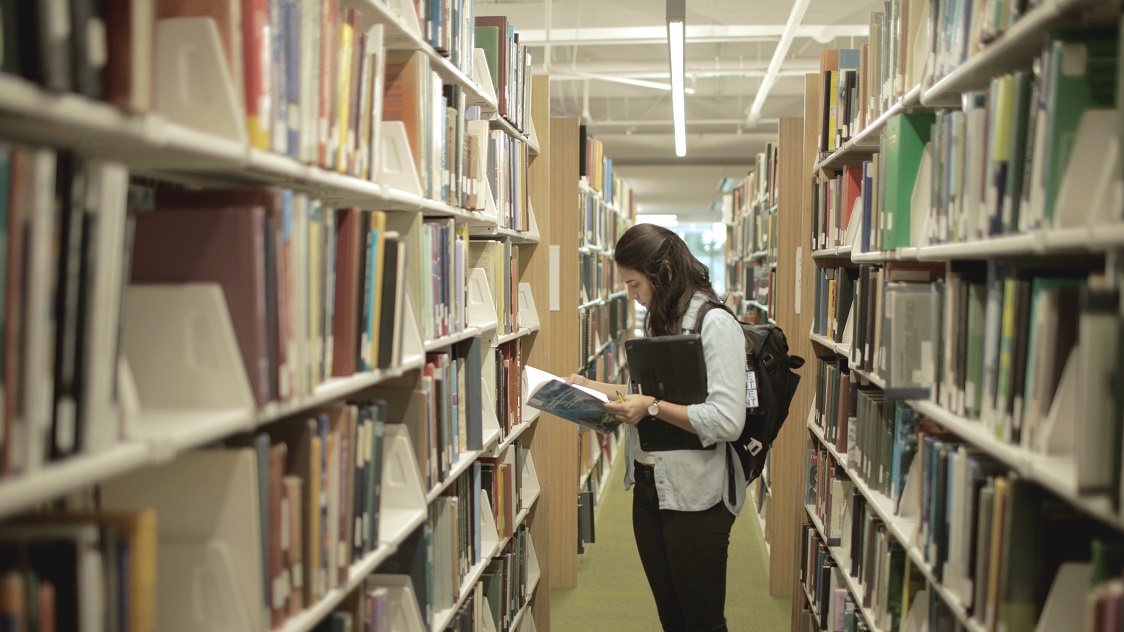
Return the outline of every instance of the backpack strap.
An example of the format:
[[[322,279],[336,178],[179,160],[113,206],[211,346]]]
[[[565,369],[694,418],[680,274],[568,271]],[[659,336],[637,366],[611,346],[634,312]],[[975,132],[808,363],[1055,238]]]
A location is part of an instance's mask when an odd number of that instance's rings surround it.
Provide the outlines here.
[[[704,316],[712,309],[721,309],[726,310],[726,306],[708,299],[699,307],[695,317],[694,326],[690,333],[701,334],[701,330]]]

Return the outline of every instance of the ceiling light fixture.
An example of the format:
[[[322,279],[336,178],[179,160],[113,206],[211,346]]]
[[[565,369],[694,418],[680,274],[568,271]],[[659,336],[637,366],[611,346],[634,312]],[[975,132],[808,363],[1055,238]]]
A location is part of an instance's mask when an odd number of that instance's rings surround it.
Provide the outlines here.
[[[676,155],[682,157],[686,155],[685,113],[684,78],[685,28],[685,0],[667,0],[666,7],[666,15],[669,49],[675,145]]]

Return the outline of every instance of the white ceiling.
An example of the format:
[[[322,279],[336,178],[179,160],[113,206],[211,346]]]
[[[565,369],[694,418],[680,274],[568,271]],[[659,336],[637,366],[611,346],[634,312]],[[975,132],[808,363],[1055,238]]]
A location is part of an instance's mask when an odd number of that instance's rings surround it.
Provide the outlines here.
[[[627,84],[611,79],[669,84],[664,0],[477,0],[478,15],[507,14],[523,42],[531,44],[536,72],[551,75],[552,115],[581,117],[593,134],[605,143],[605,151],[636,192],[640,213],[679,214],[682,220],[717,221],[718,214],[708,209],[722,197],[717,188],[719,178],[742,176],[766,143],[776,138],[778,117],[803,115],[803,74],[818,71],[820,50],[856,46],[864,40],[870,12],[883,8],[882,0],[811,0],[755,123],[746,116],[760,89],[794,5],[790,0],[687,0],[686,85],[696,91],[686,96],[687,156],[678,159],[674,153],[670,92]]]

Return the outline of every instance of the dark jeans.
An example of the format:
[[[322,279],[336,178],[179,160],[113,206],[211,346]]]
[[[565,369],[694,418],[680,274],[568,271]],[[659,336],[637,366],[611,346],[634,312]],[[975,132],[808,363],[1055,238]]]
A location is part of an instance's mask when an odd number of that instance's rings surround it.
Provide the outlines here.
[[[656,603],[663,628],[667,632],[725,632],[727,628],[724,612],[729,537],[735,517],[721,501],[707,510],[695,512],[660,510],[652,467],[634,463],[636,485],[633,490],[633,527],[639,554]]]

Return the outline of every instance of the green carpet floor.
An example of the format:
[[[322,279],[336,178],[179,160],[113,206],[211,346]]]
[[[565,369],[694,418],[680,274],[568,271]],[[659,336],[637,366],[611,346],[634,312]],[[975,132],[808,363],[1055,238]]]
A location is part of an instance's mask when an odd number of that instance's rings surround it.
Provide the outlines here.
[[[586,545],[585,553],[579,557],[577,588],[551,590],[551,632],[619,631],[624,632],[659,632],[660,627],[654,602],[637,553],[631,525],[632,496],[623,487],[622,457],[618,457],[595,523],[597,542]],[[780,632],[789,630],[790,614],[790,599],[771,597],[768,593],[768,566],[760,524],[748,505],[734,525],[731,538],[726,613],[730,632]]]

